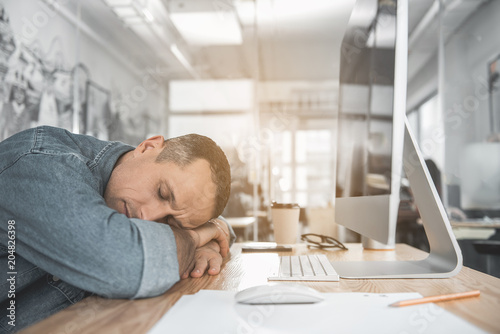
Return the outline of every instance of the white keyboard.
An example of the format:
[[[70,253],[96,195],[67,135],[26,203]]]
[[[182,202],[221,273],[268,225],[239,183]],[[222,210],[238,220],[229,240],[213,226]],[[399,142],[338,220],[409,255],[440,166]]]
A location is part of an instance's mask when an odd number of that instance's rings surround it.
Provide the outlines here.
[[[305,255],[285,256],[281,256],[279,269],[268,278],[269,281],[339,281],[339,276],[327,258],[325,254],[319,254],[317,255]]]

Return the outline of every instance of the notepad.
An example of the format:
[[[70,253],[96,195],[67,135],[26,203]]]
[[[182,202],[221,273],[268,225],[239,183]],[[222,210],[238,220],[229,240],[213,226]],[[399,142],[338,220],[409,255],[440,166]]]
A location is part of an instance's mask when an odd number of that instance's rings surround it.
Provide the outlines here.
[[[417,293],[390,293],[386,294],[364,293],[324,293],[325,301],[314,304],[277,305],[248,305],[235,303],[235,291],[202,290],[195,294],[183,296],[155,325],[148,334],[172,333],[201,334],[212,333],[217,334],[250,333],[315,333],[319,334],[344,333],[437,333],[486,333],[479,328],[435,304],[425,304],[402,308],[396,308],[388,306],[396,301],[422,297]]]

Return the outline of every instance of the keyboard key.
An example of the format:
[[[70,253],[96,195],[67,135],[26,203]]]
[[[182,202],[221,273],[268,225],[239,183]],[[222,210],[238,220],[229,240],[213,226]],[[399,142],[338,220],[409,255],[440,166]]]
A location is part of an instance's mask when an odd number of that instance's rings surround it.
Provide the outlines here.
[[[291,276],[290,263],[290,256],[282,256],[281,258],[279,274],[280,277],[289,277]]]
[[[325,255],[318,255],[318,258],[324,269],[327,275],[338,275],[333,267],[330,262]]]
[[[303,255],[299,257],[302,268],[303,276],[307,277],[312,276],[314,276],[314,272],[312,267],[308,256]]]
[[[300,276],[302,276],[302,270],[300,262],[300,258],[297,256],[291,256],[290,267],[291,265],[291,276],[295,277]]]
[[[326,276],[326,274],[320,262],[317,257],[318,256],[312,255],[310,257],[312,267],[316,276]]]
[[[319,255],[281,256],[278,276],[274,276],[268,277],[268,280],[273,281],[339,281],[339,276],[324,253]],[[276,271],[272,270],[274,274]]]

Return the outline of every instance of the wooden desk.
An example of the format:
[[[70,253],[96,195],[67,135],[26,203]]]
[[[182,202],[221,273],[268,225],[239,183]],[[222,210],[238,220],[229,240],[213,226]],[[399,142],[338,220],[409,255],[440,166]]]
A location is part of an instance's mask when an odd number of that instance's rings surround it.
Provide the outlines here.
[[[453,231],[457,239],[487,239],[493,235],[497,229],[500,229],[500,221],[497,219],[489,221],[474,220],[458,221],[450,221]]]
[[[267,279],[266,267],[263,263],[272,263],[278,260],[278,253],[241,253],[241,244],[234,244],[231,250],[231,255],[223,267],[220,275],[203,277],[198,279],[187,279],[179,282],[163,295],[155,298],[139,300],[118,300],[90,297],[54,315],[27,329],[21,333],[146,333],[182,295],[195,293],[201,289],[231,290],[235,291],[251,286],[265,283]],[[372,292],[376,293],[405,292],[417,292],[425,296],[478,289],[482,292],[480,297],[440,303],[441,307],[492,333],[500,333],[500,322],[498,318],[500,311],[500,279],[464,267],[457,276],[449,279],[411,279],[371,280],[348,280],[342,279],[338,282],[311,282],[303,283],[323,292]],[[347,244],[349,251],[325,251],[331,260],[418,260],[427,256],[424,252],[403,244],[396,244],[396,251],[364,251],[359,244]],[[293,253],[322,252],[318,250],[310,251],[302,244],[297,246]]]
[[[494,229],[496,228],[500,228],[500,222],[497,218],[490,221],[473,220],[459,221],[450,221],[452,227],[461,227],[480,228],[490,228]]]

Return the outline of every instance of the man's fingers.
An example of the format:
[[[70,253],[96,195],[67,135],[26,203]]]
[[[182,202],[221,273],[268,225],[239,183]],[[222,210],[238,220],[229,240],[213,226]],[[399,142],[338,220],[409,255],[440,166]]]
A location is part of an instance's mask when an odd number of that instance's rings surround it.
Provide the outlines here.
[[[216,275],[220,273],[220,270],[222,262],[222,258],[218,257],[220,258],[213,258],[209,261],[209,265],[208,274],[211,275]]]
[[[223,261],[221,256],[218,251],[218,244],[212,241],[210,244],[199,249],[198,249],[194,266],[189,275],[192,277],[202,277],[206,271],[210,275],[217,275],[220,271],[221,266]]]
[[[203,276],[207,268],[208,264],[208,262],[206,258],[205,257],[201,257],[196,260],[196,263],[194,268],[191,272],[190,276],[195,278]]]
[[[190,273],[193,269],[192,265],[191,267],[190,267],[181,275],[181,279],[185,279],[189,277]]]

